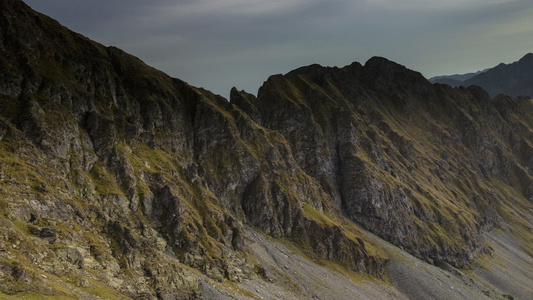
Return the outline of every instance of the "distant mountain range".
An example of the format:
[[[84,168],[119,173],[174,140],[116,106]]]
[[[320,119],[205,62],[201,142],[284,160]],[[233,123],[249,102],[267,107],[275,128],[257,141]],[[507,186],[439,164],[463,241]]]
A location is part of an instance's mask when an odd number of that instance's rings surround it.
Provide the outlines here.
[[[533,96],[533,53],[528,53],[518,61],[510,64],[501,63],[495,67],[473,73],[439,76],[430,78],[429,81],[433,83],[438,83],[447,84],[454,87],[476,85],[480,86],[489,92],[490,96],[494,97],[499,94],[503,94],[515,97],[525,96],[529,97]]]
[[[434,82],[444,83],[448,81],[451,82],[461,82],[469,79],[473,77],[489,70],[491,69],[487,67],[487,69],[480,71],[463,74],[446,75],[438,76],[433,77],[429,79],[430,81],[436,83]]]

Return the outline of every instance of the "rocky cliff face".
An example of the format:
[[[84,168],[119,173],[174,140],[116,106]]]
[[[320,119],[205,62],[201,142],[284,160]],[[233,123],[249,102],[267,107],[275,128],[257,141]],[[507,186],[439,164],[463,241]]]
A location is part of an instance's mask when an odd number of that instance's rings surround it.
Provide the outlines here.
[[[169,77],[116,48],[106,48],[62,27],[56,22],[34,12],[19,1],[4,1],[1,5],[2,16],[1,47],[2,74],[1,78],[2,214],[5,221],[2,264],[9,266],[14,265],[35,277],[41,272],[58,276],[69,276],[95,287],[106,284],[124,294],[136,297],[155,296],[162,298],[199,296],[198,280],[188,267],[196,268],[213,279],[239,281],[252,275],[255,265],[247,254],[243,236],[244,224],[250,224],[273,236],[293,238],[301,246],[310,248],[320,257],[337,261],[354,270],[365,271],[381,277],[386,258],[363,233],[345,219],[318,182],[301,169],[291,154],[290,146],[280,133],[261,127],[240,109],[219,96]],[[41,281],[42,288],[27,284],[20,289],[35,289],[39,292],[51,283]],[[12,239],[20,240],[25,249],[11,249]],[[8,283],[2,291],[12,293],[12,287]]]
[[[340,69],[313,65],[267,79],[257,97],[235,89],[231,93],[231,101],[163,74],[117,48],[103,46],[72,32],[16,0],[0,2],[0,217],[0,291],[6,295],[29,291],[50,296],[183,299],[201,297],[200,281],[203,275],[218,281],[240,281],[263,275],[262,267],[249,254],[244,233],[251,226],[271,236],[292,241],[311,256],[340,263],[349,269],[384,277],[387,254],[359,226],[373,232],[433,264],[446,263],[465,268],[481,254],[489,251],[480,234],[508,219],[521,233],[531,229],[532,165],[532,103],[503,97],[491,101],[486,93],[478,88],[456,89],[429,83],[419,74],[382,58],[373,58],[363,66],[357,63]],[[70,284],[68,289],[58,278]]]
[[[354,64],[340,69],[315,66],[304,67],[282,76],[272,76],[259,91],[258,98],[240,96],[234,91],[232,101],[250,113],[262,126],[281,132],[289,142],[295,159],[305,172],[317,179],[350,219],[387,240],[432,263],[448,263],[464,268],[477,256],[487,250],[480,235],[481,231],[498,225],[500,221],[499,211],[509,200],[508,188],[519,192],[524,199],[531,199],[531,182],[529,152],[525,136],[531,134],[530,119],[531,103],[504,97],[491,100],[486,92],[478,88],[454,89],[441,85],[432,85],[419,74],[382,58],[373,58],[364,65]]]

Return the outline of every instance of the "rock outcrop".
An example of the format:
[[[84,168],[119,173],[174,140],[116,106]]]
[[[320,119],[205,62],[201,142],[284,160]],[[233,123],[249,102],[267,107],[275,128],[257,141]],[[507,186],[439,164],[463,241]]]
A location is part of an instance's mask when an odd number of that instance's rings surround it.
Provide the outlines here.
[[[250,226],[274,238],[287,239],[315,259],[330,260],[352,270],[384,278],[388,256],[363,227],[431,263],[468,267],[481,253],[489,253],[481,233],[504,222],[513,223],[526,240],[531,235],[533,127],[532,103],[501,96],[493,100],[480,88],[457,89],[429,83],[418,73],[382,58],[372,58],[364,66],[357,63],[339,69],[314,65],[269,78],[255,96],[233,88],[230,101],[208,91],[170,77],[115,47],[105,47],[73,32],[16,0],[0,1],[0,263],[0,293],[13,295],[28,292],[51,296],[77,297],[186,299],[202,297],[202,278],[238,282],[254,276],[269,277],[249,252],[245,234]]]
[[[531,103],[502,96],[491,101],[486,92],[477,87],[453,89],[443,85],[432,85],[420,74],[385,59],[376,57],[371,59],[363,66],[357,63],[341,68],[330,68],[314,65],[293,71],[283,76],[277,75],[270,77],[260,89],[257,98],[233,90],[231,102],[238,105],[262,126],[282,133],[287,140],[298,165],[318,182],[350,219],[385,239],[434,264],[449,263],[457,267],[467,267],[474,258],[487,251],[481,236],[482,231],[498,226],[500,219],[498,212],[509,199],[508,188],[520,192],[522,200],[510,205],[525,204],[530,195],[532,180],[529,142],[526,137],[531,133],[530,121]]]
[[[10,248],[10,234],[24,245],[24,250],[11,250],[1,258],[6,267],[16,261],[26,261],[25,269],[61,276],[75,276],[87,281],[86,285],[106,285],[111,289],[132,297],[186,298],[200,295],[199,282],[188,267],[196,268],[212,279],[240,281],[252,275],[254,268],[253,260],[247,255],[243,223],[251,224],[275,237],[286,237],[315,252],[319,257],[339,262],[351,269],[382,276],[387,258],[364,233],[348,221],[316,180],[304,172],[293,157],[287,141],[280,133],[261,127],[239,108],[221,97],[168,76],[114,47],[105,47],[70,31],[51,19],[34,12],[20,1],[3,1],[1,5],[2,19],[1,42],[2,74],[0,82],[2,166],[1,205],[6,224],[3,249]],[[5,286],[3,293],[17,292]]]

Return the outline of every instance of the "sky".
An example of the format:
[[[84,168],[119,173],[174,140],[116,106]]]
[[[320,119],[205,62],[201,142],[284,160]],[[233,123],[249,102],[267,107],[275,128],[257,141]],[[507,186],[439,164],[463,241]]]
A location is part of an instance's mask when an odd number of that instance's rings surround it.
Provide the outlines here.
[[[533,50],[533,1],[529,0],[151,0],[23,0],[32,8],[53,18],[71,29],[107,46],[116,46],[140,58],[146,63],[195,86],[203,87],[227,98],[232,87],[254,94],[270,75],[286,73],[299,67],[316,63],[326,66],[344,66],[356,61],[363,64],[373,56],[382,56],[419,72],[428,78],[436,75],[459,74],[481,70],[498,64],[514,62]]]

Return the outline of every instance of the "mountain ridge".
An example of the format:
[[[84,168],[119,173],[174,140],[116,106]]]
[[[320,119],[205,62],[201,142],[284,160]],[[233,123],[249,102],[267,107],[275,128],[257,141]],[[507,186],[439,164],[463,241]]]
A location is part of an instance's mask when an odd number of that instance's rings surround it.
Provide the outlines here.
[[[478,87],[454,89],[429,83],[421,74],[381,57],[339,68],[313,65],[268,78],[255,96],[232,88],[230,100],[166,75],[116,47],[106,47],[76,34],[17,0],[0,2],[0,56],[0,220],[3,225],[0,231],[0,295],[18,297],[34,294],[51,297],[192,299],[206,297],[212,289],[228,289],[235,297],[250,298],[261,296],[257,289],[231,290],[248,282],[269,282],[296,298],[302,297],[302,288],[318,294],[313,284],[295,284],[288,265],[271,265],[258,254],[257,243],[276,254],[280,247],[256,237],[259,232],[272,239],[285,241],[301,254],[288,254],[343,269],[348,277],[355,273],[377,282],[387,277],[393,255],[366,229],[428,263],[466,269],[492,253],[484,232],[512,225],[518,240],[526,242],[522,251],[532,256],[530,218],[533,178],[529,170],[532,148],[531,103],[503,96],[492,99]],[[497,285],[493,290],[497,298],[502,296]]]
[[[502,94],[509,95],[513,97],[533,97],[533,92],[530,87],[533,80],[533,75],[530,70],[533,65],[533,53],[528,53],[517,61],[509,64],[501,63],[494,67],[475,73],[469,73],[473,75],[466,78],[459,78],[452,76],[439,76],[428,79],[434,83],[441,83],[450,85],[455,87],[462,86],[479,85],[489,92],[492,97]]]

